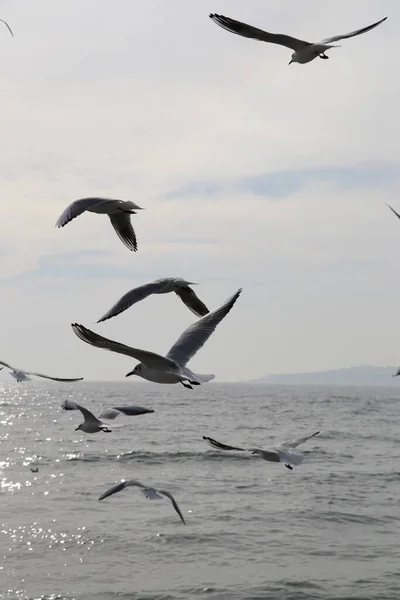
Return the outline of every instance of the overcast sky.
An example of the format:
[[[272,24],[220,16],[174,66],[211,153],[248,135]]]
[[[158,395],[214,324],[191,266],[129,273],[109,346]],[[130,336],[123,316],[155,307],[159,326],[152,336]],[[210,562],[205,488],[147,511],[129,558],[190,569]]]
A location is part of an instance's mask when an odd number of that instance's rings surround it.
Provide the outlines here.
[[[319,0],[140,0],[1,0],[0,16],[8,21],[16,36],[12,39],[5,27],[0,30],[0,206],[0,359],[19,367],[58,376],[121,380],[136,362],[86,345],[72,333],[70,322],[81,323],[105,336],[141,348],[165,354],[182,331],[197,318],[173,295],[153,296],[113,320],[93,325],[127,290],[158,277],[177,276],[201,283],[196,291],[211,309],[220,305],[240,287],[244,289],[239,301],[190,365],[196,372],[215,373],[218,381],[248,380],[272,373],[322,370],[361,364],[392,365],[400,363],[400,222],[385,205],[385,201],[400,210],[400,83],[399,0],[358,0],[323,3]],[[291,50],[235,36],[219,28],[207,16],[214,11],[274,32],[282,32],[312,41],[365,26],[387,15],[389,19],[375,30],[328,51],[331,60],[289,65]],[[78,198],[100,195],[131,200],[147,209],[132,217],[140,250],[134,254],[122,245],[106,217],[86,213],[60,230],[53,225],[67,204]]]

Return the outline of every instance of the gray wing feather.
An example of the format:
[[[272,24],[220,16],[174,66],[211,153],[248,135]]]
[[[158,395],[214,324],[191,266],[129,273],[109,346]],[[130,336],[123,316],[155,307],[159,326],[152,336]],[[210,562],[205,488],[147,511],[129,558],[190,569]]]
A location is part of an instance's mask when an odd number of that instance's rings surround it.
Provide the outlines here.
[[[387,205],[394,214],[400,219],[400,214],[395,211],[391,206],[387,204]]]
[[[104,316],[99,319],[98,323],[116,316],[129,308],[134,304],[144,299],[150,295],[157,292],[165,286],[165,281],[156,281],[138,287],[131,290],[121,297],[118,301]]]
[[[290,448],[294,448],[304,443],[308,440],[317,435],[321,432],[317,431],[310,435],[301,437],[291,441],[287,441],[283,443],[278,447],[284,449]]]
[[[82,414],[86,422],[87,421],[99,421],[92,412],[87,409],[84,407],[76,403],[75,402],[76,409],[80,411]]]
[[[173,507],[179,516],[182,522],[182,523],[186,525],[184,518],[176,501],[172,495],[168,491],[164,490],[157,489],[156,491],[170,499],[172,503]]]
[[[133,348],[101,336],[81,325],[75,323],[71,325],[74,332],[81,340],[93,346],[110,351],[128,356],[137,360],[142,363],[147,365],[150,367],[155,367],[159,366],[164,369],[167,367],[175,369],[177,368],[177,364],[173,360],[154,353],[139,349]]]
[[[6,363],[2,361],[0,361],[0,364],[3,365],[8,368],[14,371],[15,370],[13,367]]]
[[[351,32],[349,33],[338,35],[322,40],[321,44],[327,44],[338,41],[342,39],[345,39],[357,36],[367,32],[373,29],[379,25],[387,19],[386,17],[373,24]]]
[[[69,205],[59,217],[56,223],[56,227],[63,227],[67,224],[72,220],[77,217],[88,209],[92,207],[110,201],[106,199],[96,198],[84,198],[75,201]]]
[[[228,31],[241,36],[284,46],[296,51],[308,45],[308,42],[282,34],[274,34],[222,15],[214,14],[210,14],[209,17],[217,24],[224,29]]]
[[[121,414],[128,416],[135,416],[149,413],[153,413],[154,411],[153,409],[149,409],[137,406],[123,406],[121,407],[115,407],[104,409],[100,415],[99,414],[99,419],[106,419],[113,420]]]
[[[135,480],[126,480],[128,481],[123,481],[110,488],[104,493],[99,497],[99,500],[102,500],[107,497],[114,494],[119,492],[129,486],[134,486],[143,488],[147,487]]]
[[[9,25],[5,20],[1,19],[0,20],[0,21],[4,23],[8,29],[11,35],[14,37],[14,35]]]
[[[35,372],[26,372],[27,374],[36,376],[44,378],[51,380],[62,382],[74,382],[83,380],[85,378],[58,378],[49,376]]]
[[[210,312],[206,306],[198,297],[193,290],[193,289],[188,286],[179,287],[174,291],[183,302],[195,315],[200,317],[204,316]]]
[[[243,289],[239,289],[223,306],[211,312],[204,316],[192,325],[186,329],[167,354],[167,358],[174,361],[183,367],[197,352],[205,343],[214,331],[220,322],[229,312],[237,300],[242,290]]]
[[[138,249],[136,237],[131,221],[130,213],[125,213],[123,210],[119,213],[115,213],[108,215],[110,219],[112,225],[115,231],[120,239],[129,250],[136,252]]]
[[[243,448],[230,446],[223,443],[217,441],[209,437],[203,436],[202,436],[205,441],[212,447],[220,450],[233,451],[231,450],[238,451],[246,451]]]

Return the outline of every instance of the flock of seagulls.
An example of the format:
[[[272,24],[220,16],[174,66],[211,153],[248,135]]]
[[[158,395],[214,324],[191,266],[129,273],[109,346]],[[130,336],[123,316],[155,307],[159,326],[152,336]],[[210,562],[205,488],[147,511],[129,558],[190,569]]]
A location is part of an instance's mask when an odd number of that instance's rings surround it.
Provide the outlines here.
[[[197,374],[186,365],[203,346],[219,324],[229,313],[242,293],[241,288],[220,307],[211,312],[190,286],[197,285],[182,278],[165,277],[132,289],[119,299],[96,323],[100,323],[115,317],[154,293],[160,295],[173,292],[199,318],[182,333],[165,356],[148,350],[138,349],[104,337],[77,323],[71,324],[72,330],[79,339],[92,346],[131,357],[139,362],[125,377],[133,375],[158,384],[180,384],[188,389],[207,383],[214,378],[214,374]],[[318,42],[309,42],[286,35],[271,33],[223,15],[209,14],[210,19],[223,29],[240,36],[280,45],[293,50],[290,63],[307,64],[316,58],[327,59],[326,51],[337,46],[333,42],[363,34],[372,30],[385,21],[387,17],[367,26],[349,33],[333,36]],[[56,222],[56,227],[61,228],[85,212],[107,215],[121,242],[131,251],[136,252],[138,248],[136,234],[132,225],[131,216],[144,209],[133,202],[109,198],[89,197],[74,201],[65,209]],[[122,425],[113,423],[120,416],[138,416],[154,412],[153,409],[137,406],[119,406],[105,407],[98,417],[86,408],[70,400],[65,400],[61,406],[64,411],[80,411],[84,420],[75,429],[88,434],[111,433],[114,428]],[[213,450],[227,452],[247,452],[269,462],[282,463],[290,470],[303,463],[303,457],[290,451],[321,433],[317,432],[268,449],[238,447],[225,444],[204,435],[203,439]],[[98,498],[102,500],[129,487],[139,488],[147,499],[169,499],[181,522],[187,524],[174,497],[168,491],[145,485],[134,479],[127,479],[110,488]],[[33,376],[61,382],[77,382],[84,378],[59,378],[15,368],[5,362],[0,361],[1,366],[10,369],[10,375],[19,382],[28,381]],[[7,22],[1,19],[12,36],[13,32]],[[39,469],[31,467],[31,471],[37,473]],[[389,206],[399,219],[400,215]],[[394,376],[400,375],[400,370]]]

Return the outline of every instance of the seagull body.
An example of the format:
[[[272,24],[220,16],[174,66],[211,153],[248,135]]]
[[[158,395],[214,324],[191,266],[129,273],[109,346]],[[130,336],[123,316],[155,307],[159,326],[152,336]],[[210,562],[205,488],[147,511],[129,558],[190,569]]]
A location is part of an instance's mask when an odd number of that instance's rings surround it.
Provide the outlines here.
[[[175,292],[188,308],[195,314],[200,317],[209,313],[208,309],[189,286],[195,284],[180,278],[162,278],[133,289],[120,298],[120,299],[104,316],[99,319],[98,323],[116,316],[129,308],[136,303],[146,298],[152,294],[162,294]]]
[[[9,25],[5,20],[1,19],[0,20],[0,21],[4,23],[8,29],[11,35],[14,37],[14,35]]]
[[[77,200],[68,206],[57,220],[56,227],[63,227],[73,219],[86,211],[98,214],[107,214],[114,229],[120,239],[129,250],[138,251],[136,236],[131,223],[131,215],[136,213],[137,210],[144,210],[140,207],[131,201],[125,201],[117,199],[90,197]]]
[[[0,364],[12,370],[8,373],[19,382],[26,381],[30,381],[29,375],[37,376],[43,378],[61,382],[74,382],[83,380],[83,378],[60,378],[52,377],[42,374],[35,372],[30,372],[19,369],[17,369],[2,361],[0,361]]]
[[[121,491],[127,487],[131,486],[135,487],[139,487],[141,492],[144,494],[147,499],[163,499],[163,496],[171,500],[174,509],[179,516],[183,524],[186,524],[183,516],[176,501],[172,495],[168,491],[146,486],[134,479],[124,481],[112,487],[99,497],[99,500],[102,500],[109,496],[113,494]]]
[[[74,431],[80,430],[86,433],[92,434],[102,431],[107,433],[112,431],[107,424],[103,422],[99,419],[91,412],[84,407],[76,403],[74,403],[76,407],[82,414],[84,418],[84,422],[79,425]]]
[[[205,343],[225,316],[229,313],[242,291],[240,288],[223,306],[207,314],[186,329],[169,351],[165,357],[155,353],[130,347],[115,341],[107,339],[76,323],[71,325],[74,332],[81,340],[93,346],[132,357],[141,362],[130,372],[125,376],[136,375],[154,383],[174,384],[181,383],[184,387],[192,389],[192,385],[199,385],[207,382],[214,378],[214,375],[196,374],[185,366],[189,361]]]
[[[203,436],[203,439],[212,447],[219,450],[232,451],[232,450],[241,451],[246,451],[259,456],[263,459],[270,462],[283,462],[287,468],[291,470],[293,469],[292,465],[297,466],[303,462],[303,457],[289,452],[287,450],[298,446],[320,433],[319,430],[313,434],[282,443],[280,446],[267,450],[256,448],[243,448],[226,445],[211,438]]]
[[[360,35],[369,31],[376,27],[387,19],[386,17],[370,25],[346,34],[339,35],[328,38],[316,43],[312,43],[292,37],[287,35],[270,33],[247,24],[218,14],[210,14],[209,17],[217,24],[228,31],[244,37],[255,39],[284,46],[294,50],[290,63],[296,63],[304,64],[310,62],[318,57],[325,59],[329,58],[325,53],[325,51],[336,46],[331,43],[341,40]]]
[[[113,407],[104,409],[99,416],[99,419],[113,420],[122,414],[129,416],[135,416],[150,413],[154,413],[155,410],[137,406],[121,406],[119,407]],[[76,403],[72,401],[67,399],[62,403],[61,408],[64,410],[78,410]]]

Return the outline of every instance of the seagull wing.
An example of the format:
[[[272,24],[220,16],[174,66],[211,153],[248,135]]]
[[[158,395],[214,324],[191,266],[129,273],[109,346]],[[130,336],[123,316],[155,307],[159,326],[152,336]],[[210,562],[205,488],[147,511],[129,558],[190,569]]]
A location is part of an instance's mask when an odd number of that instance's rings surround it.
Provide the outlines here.
[[[209,313],[201,318],[192,325],[186,329],[167,354],[167,358],[174,361],[183,367],[197,352],[205,343],[214,331],[219,323],[230,311],[241,293],[242,289],[239,289],[223,306]]]
[[[3,365],[8,368],[14,371],[17,370],[15,369],[8,364],[2,361],[0,361],[0,364]]]
[[[241,451],[245,451],[245,449],[237,447],[230,446],[219,442],[209,437],[203,436],[202,436],[205,441],[212,447],[221,450],[231,451],[232,450]]]
[[[135,416],[148,413],[153,413],[154,410],[141,407],[137,406],[124,406],[120,407],[116,407],[108,408],[102,411],[102,412],[99,416],[100,419],[104,418],[105,419],[113,420],[119,416],[119,415],[123,414],[127,416]]]
[[[130,347],[120,343],[101,336],[81,325],[75,323],[71,325],[75,334],[83,341],[93,346],[128,356],[135,359],[151,368],[161,367],[162,369],[171,368],[175,370],[178,365],[173,359],[166,358],[158,354],[143,350]]]
[[[179,287],[174,291],[178,296],[189,309],[196,315],[200,317],[204,316],[210,312],[203,302],[200,300],[193,290],[193,289],[188,286],[182,286],[184,287]]]
[[[321,431],[317,431],[310,435],[301,437],[291,441],[287,441],[281,444],[278,449],[283,449],[294,448],[304,443],[313,437],[319,434],[320,432]]]
[[[349,33],[339,35],[324,39],[321,43],[324,44],[329,44],[340,40],[349,38],[357,36],[367,32],[373,29],[379,25],[387,19],[386,17],[370,25],[357,30],[353,31]]]
[[[129,250],[134,251],[138,250],[137,242],[135,233],[131,223],[130,213],[125,213],[123,210],[119,213],[115,213],[108,215],[110,219],[112,225],[118,236],[123,243]]]
[[[5,20],[1,19],[0,20],[0,21],[4,23],[8,29],[11,35],[14,37],[14,35],[9,25]]]
[[[56,223],[56,227],[63,227],[67,224],[73,219],[77,217],[88,209],[94,206],[105,203],[110,201],[106,199],[96,198],[85,198],[83,199],[77,200],[70,204],[59,217]]]
[[[184,518],[176,501],[172,495],[168,491],[164,490],[155,490],[158,492],[171,500],[173,507],[179,516],[183,524],[186,524]]]
[[[29,375],[32,375],[51,380],[62,382],[74,382],[83,380],[85,378],[58,378],[49,376],[35,372],[25,372]]]
[[[123,481],[118,484],[115,485],[110,488],[104,493],[99,497],[99,500],[102,500],[109,496],[119,492],[123,490],[127,487],[130,486],[134,486],[142,488],[143,488],[147,487],[135,480],[126,480],[128,481]]]
[[[391,206],[387,204],[387,205],[394,214],[400,219],[400,214],[395,211]]]
[[[96,418],[94,414],[84,407],[76,403],[75,402],[76,408],[76,409],[80,411],[81,412],[83,416],[85,421],[92,421],[99,422],[99,419]]]
[[[224,29],[235,34],[245,37],[255,39],[266,42],[281,45],[292,49],[296,51],[308,45],[308,42],[282,34],[274,34],[254,27],[245,23],[217,14],[210,14],[209,17],[217,24]]]
[[[161,280],[145,284],[131,290],[121,297],[118,301],[104,316],[99,319],[98,323],[116,316],[129,308],[134,304],[144,299],[150,295],[159,291],[165,286],[165,281]]]
[[[395,377],[400,375],[400,367],[396,372],[396,373],[391,376]]]

